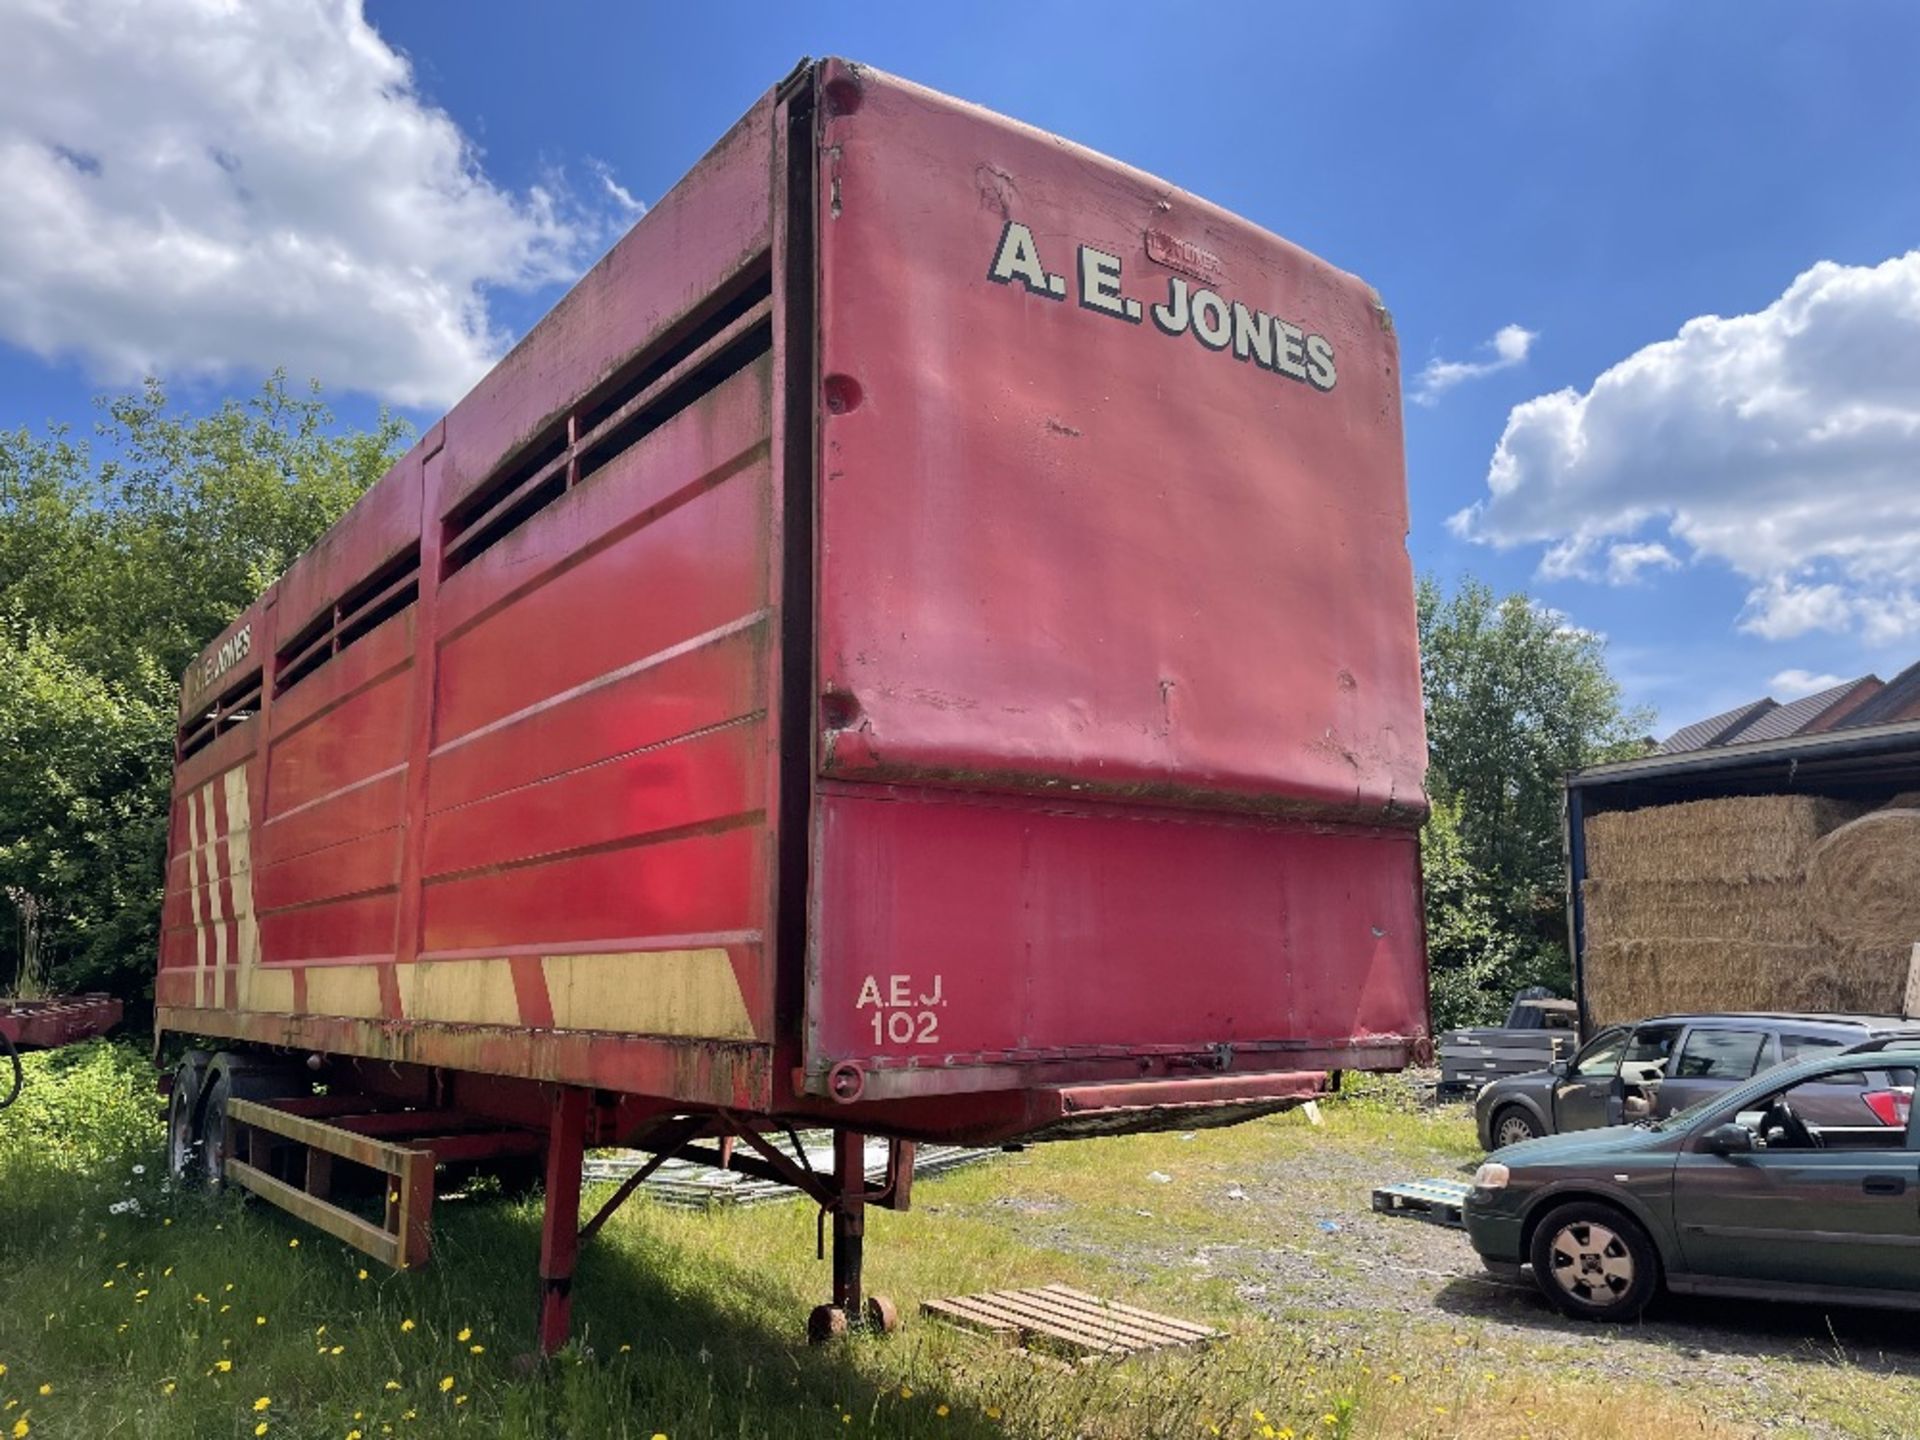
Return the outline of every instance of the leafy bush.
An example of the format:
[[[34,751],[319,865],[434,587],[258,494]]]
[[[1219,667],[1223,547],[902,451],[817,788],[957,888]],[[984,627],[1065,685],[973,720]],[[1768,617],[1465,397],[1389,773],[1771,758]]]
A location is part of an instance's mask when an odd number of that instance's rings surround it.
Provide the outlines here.
[[[152,1063],[140,1049],[126,1041],[97,1040],[23,1058],[26,1081],[16,1104],[0,1114],[0,1168],[13,1180],[24,1170],[51,1170],[72,1174],[106,1175],[157,1159],[164,1130]]]

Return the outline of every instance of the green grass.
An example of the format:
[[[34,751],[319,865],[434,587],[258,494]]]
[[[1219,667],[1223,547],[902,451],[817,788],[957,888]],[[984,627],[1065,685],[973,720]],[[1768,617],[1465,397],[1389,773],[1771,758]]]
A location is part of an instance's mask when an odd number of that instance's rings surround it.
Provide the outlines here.
[[[867,1285],[895,1296],[909,1322],[902,1335],[808,1349],[801,1326],[829,1280],[813,1253],[815,1211],[800,1204],[701,1215],[634,1201],[585,1250],[576,1284],[576,1345],[553,1365],[526,1366],[536,1309],[536,1205],[450,1200],[438,1209],[434,1263],[398,1276],[266,1207],[165,1193],[150,1073],[137,1053],[101,1044],[34,1061],[23,1103],[0,1119],[0,1438],[22,1422],[35,1436],[245,1437],[443,1436],[1033,1436],[1485,1436],[1734,1435],[1710,1387],[1690,1399],[1645,1382],[1599,1385],[1562,1379],[1470,1324],[1436,1311],[1372,1328],[1335,1346],[1312,1309],[1266,1318],[1226,1278],[1198,1272],[1181,1258],[1202,1238],[1246,1239],[1245,1215],[1217,1197],[1248,1166],[1296,1156],[1307,1188],[1300,1226],[1311,1228],[1319,1159],[1377,1149],[1470,1158],[1472,1137],[1457,1114],[1439,1119],[1365,1099],[1328,1106],[1324,1130],[1293,1115],[1185,1140],[1169,1135],[1043,1147],[917,1186],[913,1213],[869,1217]],[[922,1297],[1058,1280],[1224,1326],[1234,1338],[1213,1348],[1064,1371],[944,1329],[914,1314]],[[1835,1396],[1847,1393],[1846,1368],[1831,1366]],[[1351,1183],[1328,1177],[1328,1202]]]

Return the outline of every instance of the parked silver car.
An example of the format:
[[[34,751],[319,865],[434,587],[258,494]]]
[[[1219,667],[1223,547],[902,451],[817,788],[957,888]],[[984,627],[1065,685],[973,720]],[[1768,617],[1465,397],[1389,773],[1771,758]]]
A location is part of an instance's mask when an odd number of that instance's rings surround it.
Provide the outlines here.
[[[1892,1017],[1757,1013],[1663,1016],[1601,1030],[1573,1057],[1543,1070],[1497,1079],[1479,1090],[1474,1105],[1480,1143],[1489,1150],[1548,1135],[1661,1118],[1734,1086],[1775,1065],[1850,1047],[1864,1040],[1913,1027],[1911,1022]]]

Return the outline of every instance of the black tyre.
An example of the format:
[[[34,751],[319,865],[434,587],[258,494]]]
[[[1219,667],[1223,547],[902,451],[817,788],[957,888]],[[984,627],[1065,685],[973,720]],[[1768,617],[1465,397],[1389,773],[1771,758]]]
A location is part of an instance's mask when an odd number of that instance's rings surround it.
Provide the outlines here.
[[[198,1153],[200,1164],[200,1184],[217,1194],[224,1188],[226,1181],[224,1167],[227,1156],[226,1108],[234,1093],[233,1076],[229,1070],[222,1068],[213,1073],[201,1111],[201,1129]]]
[[[1624,1211],[1602,1202],[1574,1202],[1556,1209],[1543,1218],[1532,1237],[1530,1253],[1536,1283],[1552,1304],[1572,1318],[1613,1322],[1637,1319],[1656,1293],[1660,1283],[1658,1254],[1642,1226]]]
[[[168,1101],[167,1128],[167,1167],[170,1181],[184,1188],[195,1188],[204,1182],[200,1152],[203,1136],[201,1121],[203,1090],[209,1056],[203,1051],[188,1052],[176,1070]]]
[[[302,1093],[311,1087],[305,1076],[271,1061],[263,1064],[248,1057],[223,1053],[215,1057],[208,1068],[201,1111],[200,1170],[205,1186],[216,1193],[224,1188],[227,1151],[226,1114],[229,1102],[235,1098],[265,1101]]]
[[[1492,1150],[1542,1137],[1545,1132],[1536,1118],[1521,1105],[1508,1105],[1495,1113],[1490,1126]]]

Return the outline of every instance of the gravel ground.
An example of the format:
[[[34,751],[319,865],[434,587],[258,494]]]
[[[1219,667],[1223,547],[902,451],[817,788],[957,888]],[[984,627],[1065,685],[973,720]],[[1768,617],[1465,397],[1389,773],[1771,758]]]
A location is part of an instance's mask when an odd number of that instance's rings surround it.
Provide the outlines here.
[[[1588,1326],[1559,1317],[1527,1281],[1501,1281],[1485,1273],[1462,1231],[1373,1212],[1370,1192],[1378,1184],[1461,1173],[1460,1135],[1471,1131],[1462,1106],[1372,1135],[1340,1138],[1333,1128],[1293,1135],[1268,1158],[1240,1147],[1225,1165],[1209,1157],[1207,1135],[1192,1137],[1193,1164],[1167,1164],[1164,1194],[1181,1206],[1202,1205],[1205,1216],[1156,1217],[1150,1208],[1092,1223],[1079,1207],[1046,1192],[1023,1193],[1017,1159],[1007,1171],[1012,1182],[988,1207],[1028,1243],[1097,1258],[1144,1281],[1176,1271],[1226,1284],[1249,1305],[1279,1321],[1313,1323],[1316,1349],[1459,1347],[1463,1362],[1487,1368],[1535,1364],[1600,1382],[1630,1378],[1678,1389],[1762,1433],[1900,1434],[1884,1420],[1835,1414],[1835,1397],[1853,1384],[1910,1386],[1920,1378],[1920,1324],[1908,1314],[1665,1297],[1635,1326]],[[1443,1130],[1454,1148],[1418,1143],[1420,1131]]]

